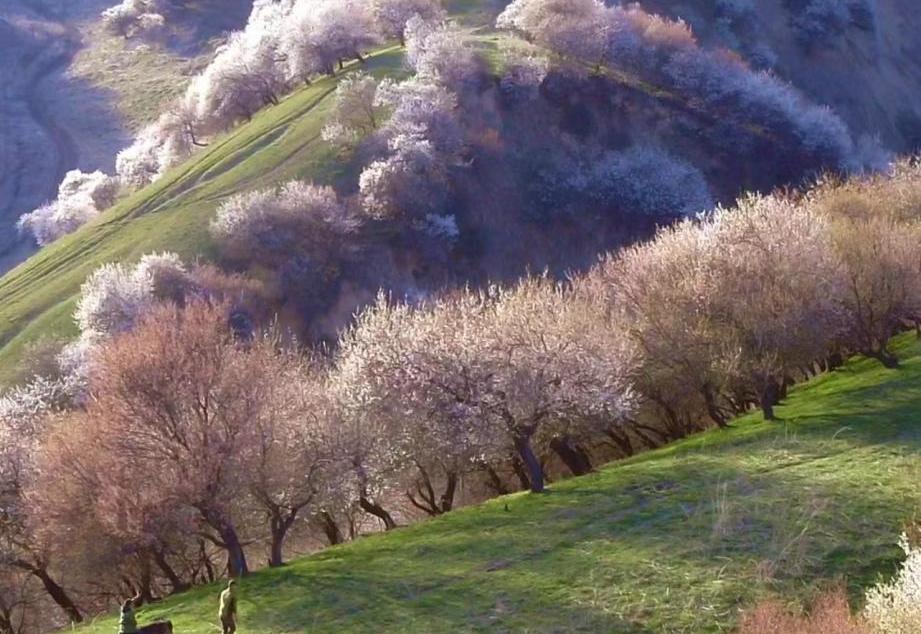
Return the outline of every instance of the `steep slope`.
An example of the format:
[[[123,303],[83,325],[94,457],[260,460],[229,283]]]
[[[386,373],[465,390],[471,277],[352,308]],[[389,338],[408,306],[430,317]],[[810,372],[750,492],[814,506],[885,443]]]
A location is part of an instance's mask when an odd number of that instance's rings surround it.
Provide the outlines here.
[[[70,314],[79,285],[90,271],[104,262],[135,258],[152,250],[173,250],[188,258],[209,258],[213,253],[205,228],[219,202],[231,194],[296,176],[327,183],[349,169],[318,137],[336,80],[324,79],[259,114],[255,120],[216,140],[211,146],[152,186],[127,198],[84,229],[47,248],[0,279],[0,385],[15,378],[17,362],[26,344],[42,336],[66,337],[73,333]],[[614,113],[607,135],[639,139],[665,129],[677,147],[711,172],[731,175],[729,186],[719,187],[718,179],[712,179],[718,199],[727,202],[738,193],[738,186],[759,188],[766,174],[790,161],[766,155],[761,166],[732,160],[733,144],[721,155],[699,139],[715,122],[685,112],[644,85],[626,85],[587,104],[582,94],[568,97],[564,86],[557,96],[572,122],[583,124],[591,104],[597,112]],[[546,245],[568,244],[570,253],[581,253],[580,264],[593,259],[597,251],[609,248],[616,238],[631,239],[629,229],[614,237],[598,232],[594,242],[558,230],[536,225],[528,235],[503,227],[503,211],[509,197],[523,193],[510,186],[501,169],[488,176],[471,169],[469,206],[479,211],[479,236],[484,246],[471,265],[492,274],[499,269],[523,271],[525,257],[550,251]],[[777,25],[777,50],[786,52],[777,70],[808,90],[817,85],[812,76],[823,73],[827,62],[821,51],[801,54],[789,31],[791,8],[779,0],[757,6],[757,23]],[[892,68],[912,79],[915,70],[902,56],[911,57],[912,49],[904,34],[914,18],[897,25],[896,16],[907,9],[897,0],[880,4],[877,31],[889,43],[885,59],[903,61]],[[699,27],[701,38],[710,45],[722,40],[706,26],[718,20],[711,0],[649,0],[648,8],[686,17]],[[507,2],[500,0],[455,0],[446,4],[452,16],[472,27],[480,27],[487,45],[496,46],[488,25]],[[859,94],[886,104],[889,114],[910,98],[872,88]],[[392,51],[372,61],[380,75],[401,71],[398,52]],[[131,90],[122,95],[132,103],[123,106],[142,119],[149,92]],[[880,127],[850,118],[856,132],[880,132]],[[537,269],[547,266],[562,270],[574,264],[570,262],[526,262]],[[866,32],[848,30],[845,39],[865,37]],[[803,73],[797,75],[791,65],[798,59]],[[869,53],[863,51],[859,68],[866,66]],[[827,94],[819,90],[813,94],[821,101]],[[214,2],[203,0],[188,6],[208,5]],[[617,98],[616,107],[610,105],[611,94]],[[847,114],[846,98],[839,104]],[[850,50],[841,59],[852,59]],[[84,62],[93,67],[93,57]],[[840,80],[835,86],[850,85]]]
[[[197,0],[177,3],[171,16],[175,33],[168,41],[150,43],[136,39],[128,40],[105,32],[98,17],[101,11],[117,3],[113,0],[8,0],[0,4],[0,77],[3,81],[0,108],[4,123],[0,128],[0,271],[7,271],[36,250],[33,240],[15,230],[18,217],[55,198],[64,174],[72,169],[113,171],[116,153],[130,142],[133,131],[157,116],[164,102],[181,92],[189,76],[209,59],[214,37],[244,24],[253,0]]]
[[[801,0],[649,0],[642,2],[644,7],[688,22],[703,42],[733,48],[755,64],[769,69],[792,83],[817,102],[828,105],[841,115],[856,134],[876,137],[891,151],[902,153],[917,152],[921,146],[921,66],[918,62],[921,46],[917,33],[921,23],[914,0],[858,0],[836,3]],[[812,4],[830,7],[823,11],[809,8]]]
[[[208,257],[211,248],[206,228],[221,200],[231,194],[293,178],[305,178],[320,182],[330,182],[341,167],[329,146],[321,141],[320,134],[337,80],[324,79],[292,95],[279,106],[260,112],[251,123],[215,140],[207,150],[171,172],[151,186],[127,198],[81,230],[54,243],[0,279],[0,381],[9,380],[15,373],[16,360],[24,344],[44,336],[69,336],[73,331],[71,315],[76,294],[87,275],[102,263],[135,259],[148,252],[168,249],[190,259]],[[382,74],[401,73],[401,54],[394,50],[382,51],[368,61],[369,70]]]
[[[732,627],[741,609],[768,595],[799,602],[838,578],[845,579],[853,599],[860,600],[862,589],[894,570],[898,558],[897,539],[903,523],[912,517],[921,499],[917,486],[921,437],[917,422],[921,404],[921,346],[912,334],[895,342],[906,363],[898,370],[883,370],[877,363],[860,359],[794,390],[779,412],[783,422],[765,424],[757,414],[737,420],[729,430],[708,432],[585,477],[557,483],[547,495],[513,495],[387,534],[369,537],[304,558],[284,568],[260,572],[242,582],[242,628],[253,633],[398,631],[403,632],[459,631],[726,632]],[[158,616],[172,619],[178,631],[194,634],[213,631],[217,588],[210,587],[177,596],[142,612],[142,622]],[[80,631],[92,634],[111,631],[114,621],[104,618]]]
[[[128,140],[104,93],[82,81],[69,80],[64,74],[81,45],[81,36],[74,23],[105,6],[105,0],[87,0],[70,4],[11,0],[0,5],[0,78],[3,82],[0,109],[4,124],[0,129],[0,271],[7,270],[36,250],[32,241],[18,234],[14,226],[20,215],[55,197],[58,185],[67,171],[78,167],[90,171],[100,168],[110,169],[114,162],[114,153]]]

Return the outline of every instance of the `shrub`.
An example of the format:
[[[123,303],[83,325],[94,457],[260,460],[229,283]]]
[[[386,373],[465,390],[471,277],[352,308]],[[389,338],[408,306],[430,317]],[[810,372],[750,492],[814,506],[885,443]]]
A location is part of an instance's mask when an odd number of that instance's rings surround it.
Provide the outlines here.
[[[387,37],[398,38],[402,46],[406,44],[406,30],[407,22],[415,16],[427,22],[439,22],[445,17],[445,11],[437,0],[372,0],[371,6],[374,17],[381,32]]]
[[[316,74],[334,74],[337,64],[347,59],[362,59],[363,51],[379,41],[372,15],[367,3],[350,0],[322,0],[315,2],[301,0],[294,3],[277,32],[279,50],[286,59],[288,77],[306,80]]]
[[[320,267],[348,253],[351,246],[348,241],[358,227],[357,220],[331,187],[314,185],[300,181],[290,181],[277,189],[255,191],[233,196],[222,204],[210,226],[211,232],[230,257],[278,265],[297,255],[310,256]]]
[[[435,25],[425,21],[420,16],[413,16],[406,25],[406,51],[407,61],[421,80],[436,83],[457,91],[474,83],[482,69],[479,59],[466,41],[466,35],[459,27],[446,23]]]
[[[869,590],[866,595],[866,604],[864,615],[877,631],[883,634],[914,634],[921,631],[921,549],[910,543],[908,537],[903,534],[900,541],[900,545],[906,556],[902,568],[892,580],[880,584]]]
[[[802,44],[809,47],[832,41],[845,31],[851,19],[851,12],[847,4],[841,0],[811,0],[807,6],[793,19],[793,24],[796,31],[797,37]]]
[[[108,31],[116,35],[128,38],[140,34],[148,34],[161,30],[165,25],[166,21],[162,13],[163,9],[161,0],[123,0],[121,3],[105,10],[101,15],[103,24]]]
[[[595,162],[591,176],[589,190],[594,198],[610,206],[616,206],[629,213],[653,216],[673,216],[692,215],[712,208],[714,204],[706,179],[698,169],[686,162],[670,155],[660,147],[639,145],[622,152],[607,153]]]
[[[52,202],[44,205],[20,218],[18,222],[19,229],[31,233],[39,245],[44,246],[65,235],[71,233],[112,205],[118,190],[118,181],[99,171],[85,173],[79,170],[72,170],[67,173],[59,186],[57,198]]]
[[[82,333],[90,333],[105,337],[124,332],[132,328],[140,316],[156,302],[155,289],[172,287],[176,278],[185,274],[185,269],[177,255],[164,253],[146,255],[133,267],[120,264],[105,264],[92,273],[83,284],[75,313],[75,320]]]
[[[773,601],[763,602],[744,616],[738,634],[872,634],[872,631],[861,618],[851,615],[846,594],[842,588],[820,596],[813,604],[808,614],[804,615],[792,614],[783,604]]]
[[[363,73],[355,73],[342,78],[336,88],[335,103],[322,131],[322,138],[330,143],[347,148],[353,146],[372,133],[379,127],[382,117],[377,99],[378,82],[372,77]]]

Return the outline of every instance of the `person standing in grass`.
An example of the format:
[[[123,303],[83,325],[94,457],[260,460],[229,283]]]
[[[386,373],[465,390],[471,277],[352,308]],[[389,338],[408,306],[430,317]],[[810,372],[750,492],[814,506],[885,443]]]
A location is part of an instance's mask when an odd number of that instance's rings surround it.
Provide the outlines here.
[[[234,634],[236,630],[237,602],[236,589],[236,582],[232,578],[228,583],[227,588],[220,594],[220,601],[219,616],[222,627],[223,634]]]
[[[125,600],[121,607],[118,634],[137,634],[138,631],[134,605],[134,599],[130,598]]]

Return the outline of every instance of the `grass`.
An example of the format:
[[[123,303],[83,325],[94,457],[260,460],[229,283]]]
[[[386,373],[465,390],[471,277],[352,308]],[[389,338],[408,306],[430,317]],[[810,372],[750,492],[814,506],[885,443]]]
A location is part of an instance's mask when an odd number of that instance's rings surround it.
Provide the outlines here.
[[[903,523],[918,510],[921,437],[921,344],[906,334],[895,343],[905,362],[898,370],[886,370],[871,360],[855,359],[841,369],[797,388],[777,411],[784,421],[766,424],[757,413],[735,421],[731,429],[708,432],[603,469],[589,476],[555,483],[547,495],[511,495],[409,527],[326,550],[279,569],[257,572],[242,582],[241,630],[255,634],[295,632],[451,632],[500,631],[531,632],[724,632],[732,630],[741,609],[768,595],[792,602],[806,601],[824,586],[843,578],[858,605],[864,588],[895,569],[900,556],[896,544]],[[170,599],[142,613],[142,620],[167,616],[183,634],[214,632],[218,587],[203,587]],[[107,617],[80,630],[86,634],[114,632],[114,621]]]
[[[27,344],[45,336],[68,336],[76,332],[71,317],[81,283],[97,267],[105,262],[135,260],[147,252],[173,250],[188,260],[213,257],[213,248],[206,230],[216,208],[229,195],[254,188],[270,186],[295,177],[323,183],[333,182],[346,168],[320,136],[338,79],[324,78],[296,92],[279,105],[259,112],[252,121],[213,141],[209,147],[146,188],[126,198],[80,230],[57,241],[0,278],[0,384],[8,383],[16,377],[16,366]],[[402,51],[392,47],[375,53],[364,67],[378,76],[402,74]]]
[[[99,22],[85,27],[84,40],[90,44],[79,51],[70,68],[71,77],[85,80],[97,88],[114,96],[114,101],[128,128],[135,131],[157,118],[164,105],[183,91],[191,75],[203,66],[203,59],[190,60],[148,44],[130,42],[121,37],[109,34]]]
[[[272,186],[291,178],[355,186],[355,166],[342,162],[320,135],[338,78],[325,78],[292,93],[280,105],[262,110],[251,121],[214,140],[211,145],[146,188],[127,197],[86,226],[48,246],[0,278],[0,389],[20,379],[18,367],[29,344],[43,338],[66,339],[76,334],[72,315],[81,284],[95,268],[110,261],[130,262],[151,251],[174,251],[188,261],[213,259],[214,249],[206,229],[218,205],[229,196],[252,188]],[[160,49],[102,34],[99,25],[89,27],[94,45],[82,51],[75,62],[74,74],[115,95],[121,111],[134,127],[151,118],[161,104],[179,91],[197,62],[184,60]],[[468,28],[491,64],[499,66],[497,51],[504,36],[490,29],[499,5],[481,0],[450,0],[446,5],[452,17]],[[377,76],[401,76],[404,72],[401,50],[390,46],[369,57],[366,67]],[[197,11],[207,5],[214,9],[212,1],[188,5]]]

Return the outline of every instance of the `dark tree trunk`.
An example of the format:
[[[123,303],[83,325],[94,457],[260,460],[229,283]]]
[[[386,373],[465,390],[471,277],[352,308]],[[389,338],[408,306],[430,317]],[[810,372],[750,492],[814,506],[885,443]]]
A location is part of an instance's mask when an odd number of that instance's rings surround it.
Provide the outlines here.
[[[446,513],[452,510],[458,482],[458,478],[457,474],[453,472],[448,472],[446,478],[446,482],[445,489],[441,495],[440,502],[441,512]]]
[[[397,525],[390,514],[381,506],[375,502],[364,496],[360,496],[359,501],[360,508],[366,512],[380,519],[384,524],[386,530],[393,530]]]
[[[13,624],[12,613],[10,610],[0,609],[0,634],[17,634]]]
[[[573,442],[571,438],[567,436],[553,438],[550,442],[550,448],[559,457],[574,476],[580,476],[591,472],[593,469],[589,455],[584,449]]]
[[[246,576],[249,572],[244,549],[235,529],[231,524],[227,523],[220,529],[220,534],[227,552],[227,573],[232,578]]]
[[[183,581],[169,563],[166,557],[164,550],[159,548],[154,548],[152,552],[154,561],[169,582],[171,587],[171,592],[176,593],[184,591],[188,589],[189,585]]]
[[[844,357],[840,352],[836,352],[828,356],[826,363],[826,367],[827,371],[831,371],[836,369],[842,366],[845,362]]]
[[[284,536],[279,536],[273,531],[271,538],[270,550],[269,567],[280,567],[284,565],[283,552],[283,546]]]
[[[764,419],[770,421],[776,420],[774,408],[778,401],[778,385],[771,380],[763,389],[760,395],[760,406],[763,412]]]
[[[209,556],[206,549],[206,544],[204,540],[200,538],[199,543],[199,547],[201,562],[205,570],[206,575],[206,579],[208,583],[215,581],[216,575]]]
[[[416,465],[419,472],[419,477],[415,485],[415,494],[411,491],[407,492],[407,496],[412,505],[431,516],[437,516],[452,510],[458,479],[457,475],[450,471],[446,473],[445,489],[439,497],[436,493],[434,485],[427,470],[418,462]]]
[[[343,543],[343,535],[339,527],[332,516],[326,511],[320,511],[319,518],[320,525],[330,545],[335,545]]]
[[[633,444],[627,432],[609,427],[604,430],[604,434],[611,440],[624,455],[626,457],[634,455],[635,451]]]
[[[484,462],[480,464],[481,469],[486,473],[490,487],[494,490],[497,495],[504,495],[509,493],[509,491],[502,479],[492,466]]]
[[[779,399],[782,400],[787,399],[789,387],[794,384],[793,379],[785,376],[779,387]]]
[[[283,554],[283,544],[289,530],[296,519],[298,511],[293,509],[286,513],[280,510],[272,512],[270,525],[271,537],[269,567],[278,567],[284,565]]]
[[[526,490],[530,488],[530,480],[524,465],[521,459],[518,455],[513,455],[511,464],[514,472],[519,482],[519,490]]]
[[[544,473],[539,460],[534,453],[530,443],[530,438],[526,436],[519,436],[514,440],[515,447],[526,469],[530,484],[529,488],[532,493],[542,493],[544,490]]]
[[[140,605],[152,602],[154,598],[152,590],[152,579],[150,555],[145,549],[138,553],[140,574],[138,591],[136,597]]]
[[[889,369],[894,369],[899,367],[899,359],[885,347],[881,347],[880,349],[871,351],[866,355],[877,360],[885,367]]]
[[[43,566],[28,564],[30,563],[22,562],[17,566],[27,571],[37,578],[42,584],[45,590],[50,597],[64,612],[72,623],[82,623],[84,619],[76,605],[64,589],[54,580]]]
[[[704,399],[708,415],[718,427],[722,428],[727,426],[727,421],[725,416],[719,408],[712,390],[709,386],[705,386],[701,391],[702,395]]]
[[[248,566],[242,543],[232,522],[221,509],[215,508],[201,504],[198,508],[203,520],[218,533],[221,541],[219,542],[213,538],[209,538],[227,551],[227,574],[232,578],[246,576],[249,572]]]

